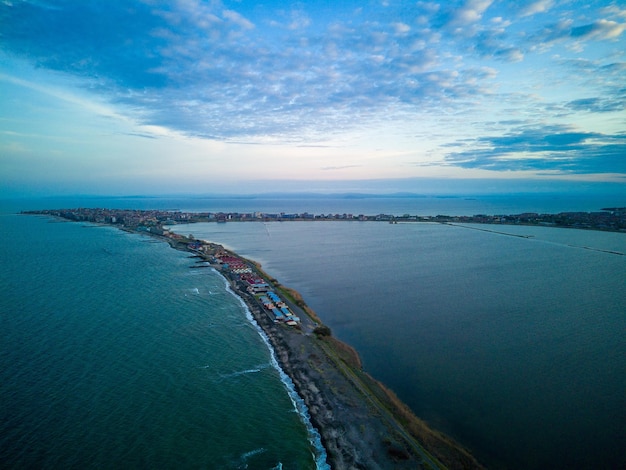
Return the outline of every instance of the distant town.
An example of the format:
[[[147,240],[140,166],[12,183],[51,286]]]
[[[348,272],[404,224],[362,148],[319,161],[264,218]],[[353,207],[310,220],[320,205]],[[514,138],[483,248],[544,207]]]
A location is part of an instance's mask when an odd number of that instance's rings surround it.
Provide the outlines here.
[[[510,215],[491,215],[453,216],[447,215],[425,216],[404,214],[400,216],[387,214],[368,215],[340,214],[281,213],[197,212],[167,211],[157,210],[136,210],[93,208],[84,208],[28,211],[23,213],[52,215],[70,220],[119,225],[136,231],[147,231],[162,235],[167,231],[164,226],[187,223],[210,222],[220,223],[233,222],[339,221],[368,221],[393,223],[416,222],[488,224],[550,226],[557,227],[620,232],[626,232],[626,207],[602,208],[596,212],[563,212],[554,214],[525,213]]]

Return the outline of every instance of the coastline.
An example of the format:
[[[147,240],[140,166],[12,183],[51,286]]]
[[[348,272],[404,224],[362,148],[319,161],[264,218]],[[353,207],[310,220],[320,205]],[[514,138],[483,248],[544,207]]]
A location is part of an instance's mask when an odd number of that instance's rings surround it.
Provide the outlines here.
[[[336,339],[314,311],[308,307],[298,292],[282,285],[262,270],[262,266],[255,261],[244,258],[216,243],[203,241],[213,252],[220,250],[252,267],[257,274],[273,286],[304,321],[296,328],[274,322],[262,309],[255,297],[248,292],[233,273],[211,262],[211,257],[188,245],[199,242],[182,236],[172,237],[124,228],[129,233],[150,236],[169,243],[172,248],[190,253],[202,262],[208,262],[226,281],[230,289],[245,305],[252,318],[265,335],[281,369],[291,380],[297,394],[307,407],[311,423],[320,435],[330,468],[395,469],[429,468],[434,469],[479,469],[484,468],[469,451],[450,438],[431,428],[414,414],[394,393],[361,369],[361,362],[357,351],[349,345]]]
[[[484,467],[466,449],[446,436],[430,428],[422,421],[386,387],[361,369],[360,358],[354,348],[334,338],[331,331],[306,304],[299,293],[282,285],[263,271],[258,263],[244,258],[218,244],[199,240],[163,231],[140,230],[124,225],[103,222],[99,225],[111,226],[133,234],[148,236],[167,243],[175,249],[189,253],[202,264],[190,267],[213,267],[226,281],[230,289],[245,305],[248,312],[265,335],[281,370],[290,378],[296,392],[308,409],[311,424],[319,433],[328,466],[334,469],[408,469],[423,468],[476,469]],[[277,322],[267,313],[254,295],[247,291],[237,274],[216,263],[213,255],[218,251],[239,259],[275,289],[301,321],[296,327]],[[74,220],[55,211],[43,211],[36,214],[56,217],[70,221]]]
[[[348,276],[352,275],[350,269],[344,269],[342,277],[336,279],[336,281],[332,281],[333,278],[326,278],[325,275],[327,267],[326,257],[315,257],[316,250],[312,253],[303,253],[303,255],[312,256],[309,258],[303,258],[304,263],[294,262],[300,254],[297,250],[306,249],[307,246],[313,246],[316,242],[315,236],[318,230],[311,234],[311,237],[295,238],[276,237],[274,240],[266,240],[264,233],[260,232],[263,236],[258,238],[254,235],[258,235],[257,230],[260,226],[262,231],[264,225],[260,224],[256,227],[222,227],[211,228],[210,223],[208,227],[199,227],[196,229],[194,225],[189,225],[181,220],[182,225],[176,222],[170,222],[174,217],[171,212],[155,211],[122,210],[112,209],[65,209],[63,210],[44,210],[36,212],[32,211],[28,213],[35,213],[39,215],[56,216],[59,220],[70,221],[93,222],[95,227],[98,225],[117,228],[131,232],[136,232],[140,234],[158,235],[171,244],[178,245],[181,249],[186,250],[190,248],[189,244],[198,246],[198,241],[202,242],[202,238],[209,240],[218,240],[224,243],[231,243],[232,240],[234,245],[224,245],[230,249],[239,252],[240,248],[247,251],[244,256],[256,257],[257,253],[263,256],[258,260],[262,259],[265,266],[266,253],[267,247],[277,251],[273,252],[276,256],[267,256],[267,268],[272,270],[268,272],[269,274],[279,276],[281,280],[284,279],[291,285],[293,275],[293,280],[297,285],[294,287],[302,292],[308,291],[310,286],[314,287],[310,290],[317,296],[322,294],[322,297],[309,299],[314,306],[319,304],[320,312],[324,319],[330,322],[331,318],[326,318],[327,315],[331,315],[333,322],[337,317],[333,315],[336,313],[344,314],[344,310],[348,314],[354,313],[354,316],[350,318],[352,324],[363,329],[358,331],[361,331],[366,335],[365,338],[369,338],[373,334],[375,338],[379,338],[377,329],[378,321],[367,321],[359,324],[359,317],[371,318],[370,314],[374,314],[381,309],[375,310],[373,306],[370,308],[368,297],[359,296],[355,301],[355,308],[350,308],[337,311],[334,306],[341,306],[345,305],[346,295],[351,299],[349,290],[344,291],[344,286],[349,288],[351,284],[351,278],[343,278],[343,276]],[[501,406],[479,416],[474,413],[473,416],[468,416],[464,422],[473,427],[473,432],[458,433],[460,441],[465,443],[473,449],[472,442],[476,446],[475,450],[479,455],[483,455],[487,462],[492,461],[497,467],[501,462],[508,461],[514,466],[522,462],[531,462],[535,455],[544,458],[546,464],[549,466],[553,463],[558,467],[558,463],[554,458],[554,454],[549,453],[548,449],[542,454],[535,454],[535,450],[542,449],[551,443],[555,443],[556,435],[557,431],[553,432],[549,429],[541,426],[541,419],[534,419],[531,425],[535,425],[535,432],[531,435],[527,434],[526,429],[513,427],[517,424],[512,418],[510,421],[502,422],[503,426],[502,430],[505,437],[500,439],[497,445],[494,441],[490,442],[487,441],[487,445],[483,446],[481,441],[476,437],[480,437],[484,427],[480,424],[484,423],[483,418],[499,415],[506,418],[511,413],[502,414],[501,410],[509,410],[512,412],[518,409],[524,409],[517,406],[509,406],[511,400],[501,400]],[[496,237],[496,242],[500,241],[501,248],[507,248],[507,244],[528,243],[536,247],[538,259],[548,260],[553,258],[551,247],[546,245],[543,241],[554,242],[561,246],[561,250],[567,250],[567,259],[577,260],[579,255],[584,257],[594,264],[592,265],[597,267],[599,272],[606,273],[607,279],[605,280],[592,274],[595,270],[587,272],[590,275],[585,277],[585,271],[581,271],[580,275],[584,276],[584,279],[589,278],[589,286],[592,286],[600,292],[604,292],[604,285],[611,285],[611,292],[615,292],[619,294],[621,290],[616,280],[615,274],[619,272],[614,269],[604,269],[604,258],[598,258],[599,255],[580,253],[576,254],[567,247],[572,247],[578,250],[585,248],[585,250],[596,247],[623,252],[621,237],[612,235],[585,233],[581,231],[576,231],[570,235],[563,230],[558,230],[554,231],[549,228],[541,228],[535,231],[527,230],[520,226],[517,230],[511,230],[511,234],[532,234],[536,236],[539,243],[534,241],[528,242],[518,242],[514,240],[506,240],[507,237]],[[367,356],[368,361],[366,363],[369,370],[370,359],[372,361],[374,374],[380,377],[388,377],[386,368],[389,363],[388,358],[392,358],[394,353],[393,349],[395,340],[411,340],[413,336],[410,332],[421,334],[419,344],[408,343],[409,350],[414,352],[407,358],[417,367],[428,367],[429,350],[433,346],[436,339],[444,335],[452,334],[454,337],[454,331],[448,329],[449,323],[444,322],[436,326],[440,329],[421,328],[419,322],[412,325],[415,330],[406,328],[396,329],[394,335],[387,335],[381,344],[382,348],[380,350],[389,353],[382,356],[379,354],[372,355],[372,350],[367,348],[360,351]],[[571,302],[572,312],[580,312],[580,315],[575,317],[571,315],[568,317],[571,322],[577,322],[579,317],[583,321],[588,318],[592,323],[594,318],[601,319],[612,322],[613,327],[611,332],[607,331],[606,335],[610,340],[613,346],[611,351],[619,351],[619,339],[616,333],[613,332],[619,331],[620,319],[614,316],[619,313],[619,300],[615,301],[616,297],[606,298],[606,304],[595,303],[591,302],[587,303],[587,297],[584,296],[587,284],[578,281],[578,275],[572,273],[572,275],[566,274],[571,281],[573,286],[580,286],[576,291],[575,295],[582,296],[577,303]],[[431,376],[433,380],[429,380],[423,383],[428,387],[438,383],[439,377],[443,380],[448,381],[446,388],[439,387],[442,393],[450,393],[445,400],[441,399],[443,395],[437,396],[441,405],[454,407],[455,414],[449,416],[466,416],[466,407],[474,404],[465,400],[457,401],[454,398],[458,386],[463,386],[470,383],[474,387],[482,387],[485,377],[481,380],[475,380],[476,376],[471,369],[465,368],[466,372],[463,382],[454,379],[457,377],[455,369],[450,369],[444,374],[439,373],[439,376]],[[603,434],[605,428],[600,425],[596,425],[595,414],[585,411],[592,408],[579,403],[577,408],[581,414],[586,415],[590,418],[590,425],[594,425],[597,432],[595,435],[600,435],[604,437],[601,441],[597,438],[593,448],[601,449],[605,451],[596,457],[600,458],[604,458],[607,462],[613,462],[617,461],[612,456],[610,446],[602,447],[605,442],[609,442],[617,436],[609,430],[615,424],[614,417],[614,413],[604,416],[604,420],[599,423],[606,423],[608,431]],[[380,292],[386,291],[387,286],[392,286],[394,281],[393,270],[393,266],[387,267],[381,266],[382,270],[379,270],[378,256],[369,258],[372,262],[364,264],[367,269],[362,270],[363,279],[364,282],[373,281],[369,283]],[[343,227],[336,228],[328,226],[330,231],[333,235],[337,235],[337,240],[350,243],[362,230],[366,233],[376,233],[389,231],[402,233],[413,230],[406,224],[398,225],[397,228],[381,226],[376,227],[370,226],[361,228],[363,224],[353,224],[351,229],[347,230],[350,236],[341,238],[341,234],[345,231]],[[442,295],[446,295],[443,289],[439,290],[436,287],[426,283],[422,284],[422,278],[411,279],[418,282],[420,286],[427,287],[429,291],[436,295],[430,295],[429,302],[421,310],[427,314],[441,313],[445,314],[455,311],[446,305],[441,309],[439,303]],[[571,449],[564,446],[563,452],[559,452],[559,461],[562,462],[566,461],[561,459],[569,459],[568,466],[575,462],[584,460],[589,461],[595,457],[587,458],[591,453],[587,451],[578,449],[584,449],[583,442],[584,431],[582,428],[577,436],[581,436],[576,446],[571,446]],[[445,245],[439,242],[439,236],[426,246],[431,247],[433,255],[426,259],[427,262],[421,272],[425,269],[432,270],[438,274],[439,263],[446,254]],[[428,407],[425,407],[421,400],[417,401],[415,396],[411,394],[412,388],[403,388],[404,382],[389,382],[395,389],[395,383],[400,384],[398,391],[402,391],[407,400],[411,403],[412,409],[419,410],[425,409],[424,413],[430,416]],[[536,302],[537,314],[536,321],[532,325],[536,326],[532,329],[537,337],[543,337],[544,333],[549,336],[553,334],[544,329],[542,320],[543,308],[543,304],[539,301]],[[532,273],[533,265],[531,260],[527,259],[526,250],[519,250],[518,256],[512,258],[511,267],[520,265],[528,268],[528,273]],[[465,227],[454,224],[459,228],[444,228],[440,223],[439,227],[432,223],[431,227],[427,227],[423,230],[445,231],[451,234],[452,238],[457,238],[465,236],[461,233],[467,230],[458,230],[461,228],[475,228],[473,227]],[[209,266],[209,263],[199,261],[201,257],[195,254],[187,253],[182,258],[189,258],[187,262],[183,263],[188,268],[205,268]],[[337,260],[343,266],[349,267],[351,256],[354,253],[349,245],[344,249],[342,244],[342,250],[335,253],[338,257]],[[309,227],[294,227],[286,226],[292,224],[279,224],[275,227],[280,229],[280,233],[286,232],[288,235],[292,233],[306,233]],[[541,345],[543,352],[560,354],[561,349],[560,345],[550,341],[543,341]],[[555,284],[554,288],[558,290],[561,277],[559,269],[548,270],[549,276],[547,279]],[[584,344],[587,338],[592,339],[593,333],[587,333],[588,330],[584,328],[576,328],[582,336],[574,338],[574,343]],[[559,390],[558,393],[553,395],[553,399],[559,400],[560,397],[566,397],[575,399],[577,397],[568,395],[572,393],[567,385],[572,379],[568,378],[567,383],[563,382],[566,390]],[[577,403],[574,401],[567,401],[563,400],[558,402],[559,410],[567,413],[566,417],[577,416],[577,414],[569,413],[570,403]],[[587,372],[579,379],[591,386],[596,369],[587,369],[583,368]],[[409,242],[398,246],[394,253],[401,257],[404,253],[408,253],[413,248]],[[492,325],[497,325],[500,318],[497,309],[492,309],[493,313],[491,321],[483,326],[490,329]],[[309,452],[306,461],[313,465],[313,449],[308,442],[309,438],[303,434],[304,442],[299,441],[299,443],[308,444]],[[376,242],[381,239],[379,237],[370,237],[373,246],[368,246],[368,253],[378,253],[376,250],[377,247]],[[359,351],[362,344],[368,346],[367,341],[361,341],[364,337],[359,335],[353,336],[349,335],[353,340],[355,345],[359,344]],[[549,413],[551,413],[553,408],[549,408],[538,406],[537,410],[542,412],[535,416],[545,416]],[[606,365],[602,364],[597,370],[602,372],[606,376],[611,373],[610,365]],[[250,233],[254,236],[246,238],[231,237],[230,235],[233,231],[237,233],[241,232],[245,234]],[[522,380],[518,380],[516,391],[522,391],[526,390],[526,382]],[[522,300],[515,305],[525,305],[523,293],[517,296],[516,292],[511,292],[513,297]],[[489,256],[493,250],[489,246],[482,250],[479,245],[479,253]],[[620,260],[610,259],[606,261],[612,263],[611,266],[619,269]],[[488,286],[490,279],[481,279],[481,285],[476,287],[480,289],[483,285]],[[524,400],[531,395],[521,392],[516,398]],[[553,374],[548,377],[542,374],[546,380],[538,383],[540,385],[553,379]],[[347,353],[342,358],[349,362],[354,356]],[[415,385],[415,390],[421,390],[422,383],[412,383],[411,385]],[[512,317],[509,314],[509,319],[516,322],[523,317],[518,316]],[[527,438],[533,441],[533,446],[527,445],[523,448]],[[553,311],[557,313],[562,311],[558,304],[554,307]],[[277,267],[281,268],[279,274],[274,268],[274,262],[278,260]],[[506,346],[510,343],[507,339],[497,343]],[[492,458],[495,452],[500,454],[499,464],[497,458]],[[564,305],[570,305],[568,298],[563,298]],[[455,337],[463,341],[460,330]],[[517,308],[511,309],[511,313],[515,313],[523,307]],[[456,271],[463,271],[462,266],[454,269],[456,275]],[[406,305],[410,309],[414,302],[407,302]],[[340,322],[337,326],[343,332],[343,326]],[[523,418],[528,422],[528,415],[524,413]],[[245,315],[248,318],[249,312],[244,307]],[[281,264],[285,261],[285,267],[284,274]],[[559,377],[565,379],[568,374],[563,374]],[[274,238],[274,231],[271,230],[270,237]],[[356,370],[360,370],[360,364],[355,365]],[[602,305],[618,308],[602,308]],[[555,424],[558,425],[565,420],[561,419]],[[335,323],[328,323],[330,324],[334,331]],[[497,331],[498,327],[486,331]],[[535,284],[531,283],[528,285],[532,289]],[[228,327],[225,332],[233,333]],[[516,380],[507,373],[506,377]],[[509,274],[516,276],[516,270]],[[584,310],[577,307],[584,304]],[[426,359],[426,362],[420,361],[420,357]],[[176,212],[174,215],[180,215],[185,213]],[[490,229],[490,227],[481,227],[477,226],[476,228],[485,228]],[[574,375],[573,379],[578,380],[578,376]],[[198,259],[198,263],[194,263],[194,258]],[[510,296],[506,296],[501,298],[506,300]],[[390,380],[396,380],[391,374]],[[485,386],[491,386],[491,383],[485,383]],[[515,286],[514,282],[506,285]],[[360,315],[361,311],[368,315]],[[620,384],[617,380],[613,385]],[[477,237],[482,237],[476,231]],[[256,268],[263,269],[258,264]],[[410,375],[405,378],[410,381]],[[600,414],[603,410],[599,409],[597,410]],[[332,338],[319,338],[324,339],[332,340]],[[518,453],[519,446],[521,443],[521,449]],[[544,362],[537,362],[541,366]],[[549,407],[551,402],[545,403]],[[226,238],[221,237],[223,232]],[[179,238],[179,241],[175,241],[174,238]],[[283,285],[281,289],[287,290]],[[611,397],[618,399],[617,395]],[[286,280],[286,275],[291,280]],[[242,301],[237,301],[238,306]],[[473,299],[467,299],[470,303]],[[307,365],[311,368],[311,362]],[[533,388],[529,383],[529,389]],[[485,405],[485,399],[481,402]],[[564,469],[567,466],[561,465]],[[223,281],[219,281],[221,286]],[[615,405],[620,405],[616,401]],[[582,363],[581,367],[586,365]],[[301,270],[305,267],[305,271]],[[209,269],[212,273],[213,269]],[[380,291],[381,287],[384,291]],[[434,336],[431,332],[435,332]],[[26,215],[26,212],[21,213]],[[293,408],[290,407],[293,413]],[[502,348],[495,348],[499,350]],[[460,232],[455,234],[454,232]],[[187,234],[191,234],[186,237]]]
[[[224,281],[228,291],[244,306],[248,320],[254,325],[267,347],[270,353],[270,362],[277,370],[292,402],[294,408],[299,414],[304,422],[306,428],[309,435],[309,440],[315,451],[314,458],[317,470],[326,470],[331,468],[327,462],[327,455],[326,450],[322,443],[321,436],[318,430],[313,425],[309,411],[303,399],[300,397],[290,376],[286,374],[277,359],[275,350],[272,346],[266,333],[259,325],[252,314],[250,308],[243,299],[243,298],[231,289],[228,279],[216,271]]]
[[[258,263],[244,258],[218,244],[170,233],[166,230],[159,232],[140,230],[126,226],[103,223],[130,233],[149,236],[169,244],[172,248],[190,253],[201,265],[191,267],[212,266],[225,279],[232,292],[245,304],[248,312],[265,335],[281,370],[291,379],[296,392],[308,409],[311,424],[318,431],[330,468],[396,469],[435,468],[464,469],[483,468],[468,450],[444,435],[432,429],[413,414],[409,408],[381,383],[362,370],[358,353],[350,346],[334,338],[331,331],[306,304],[298,292],[284,286],[264,272]],[[286,302],[291,310],[301,318],[301,323],[296,326],[279,323],[265,311],[255,296],[249,292],[237,274],[216,263],[215,255],[217,251],[242,261],[269,284]],[[59,214],[39,213],[43,215],[52,215],[68,220]]]

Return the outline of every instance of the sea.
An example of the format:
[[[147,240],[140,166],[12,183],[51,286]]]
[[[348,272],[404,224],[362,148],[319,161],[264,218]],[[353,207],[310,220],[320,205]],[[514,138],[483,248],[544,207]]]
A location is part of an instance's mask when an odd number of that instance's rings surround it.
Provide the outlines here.
[[[21,210],[84,207],[209,211],[440,215],[505,214],[528,212],[596,211],[604,207],[626,206],[625,200],[551,195],[396,198],[341,197],[273,198],[61,198],[4,200],[0,204],[0,461],[5,468],[136,468],[287,469],[328,468],[325,453],[305,407],[278,366],[269,345],[242,302],[228,288],[224,279],[210,268],[194,268],[196,260],[158,240],[108,227],[19,214]],[[300,292],[336,336],[357,348],[366,371],[392,389],[418,416],[467,447],[486,467],[508,469],[620,469],[626,465],[626,234],[545,227],[450,225],[425,223],[323,222],[180,224],[173,230],[219,243],[261,263],[267,273]]]

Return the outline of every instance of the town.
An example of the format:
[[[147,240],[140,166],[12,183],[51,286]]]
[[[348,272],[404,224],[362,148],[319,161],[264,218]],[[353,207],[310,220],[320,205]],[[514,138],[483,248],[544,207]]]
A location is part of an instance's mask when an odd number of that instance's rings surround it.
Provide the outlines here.
[[[255,313],[259,313],[255,306],[259,303],[274,323],[284,323],[290,326],[299,326],[301,322],[300,318],[294,314],[293,308],[288,305],[286,299],[282,298],[272,290],[271,281],[257,272],[257,268],[250,262],[234,254],[227,251],[220,245],[203,241],[191,241],[186,237],[170,233],[165,236],[178,237],[186,242],[188,251],[195,251],[201,254],[201,259],[209,261],[210,265],[221,268],[221,272],[230,280],[232,286],[244,300],[248,300],[247,304]]]
[[[447,215],[425,216],[404,214],[400,216],[387,214],[368,215],[338,214],[282,213],[197,212],[86,208],[34,211],[26,212],[57,216],[70,220],[118,225],[139,231],[148,231],[158,234],[163,234],[164,226],[186,223],[209,222],[221,223],[232,222],[345,221],[366,221],[396,223],[411,222],[458,223],[493,224],[506,225],[533,225],[620,232],[626,232],[626,207],[616,207],[612,208],[604,208],[596,212],[563,212],[555,214],[526,213],[511,215],[491,215],[453,216]]]

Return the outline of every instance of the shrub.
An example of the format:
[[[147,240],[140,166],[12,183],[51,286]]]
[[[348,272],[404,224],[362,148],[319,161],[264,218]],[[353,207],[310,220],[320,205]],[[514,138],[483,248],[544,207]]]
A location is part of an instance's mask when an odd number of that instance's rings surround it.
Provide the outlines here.
[[[328,337],[332,336],[332,334],[331,330],[328,326],[324,325],[320,325],[322,326],[319,326],[314,329],[314,333],[319,336],[323,336]]]

